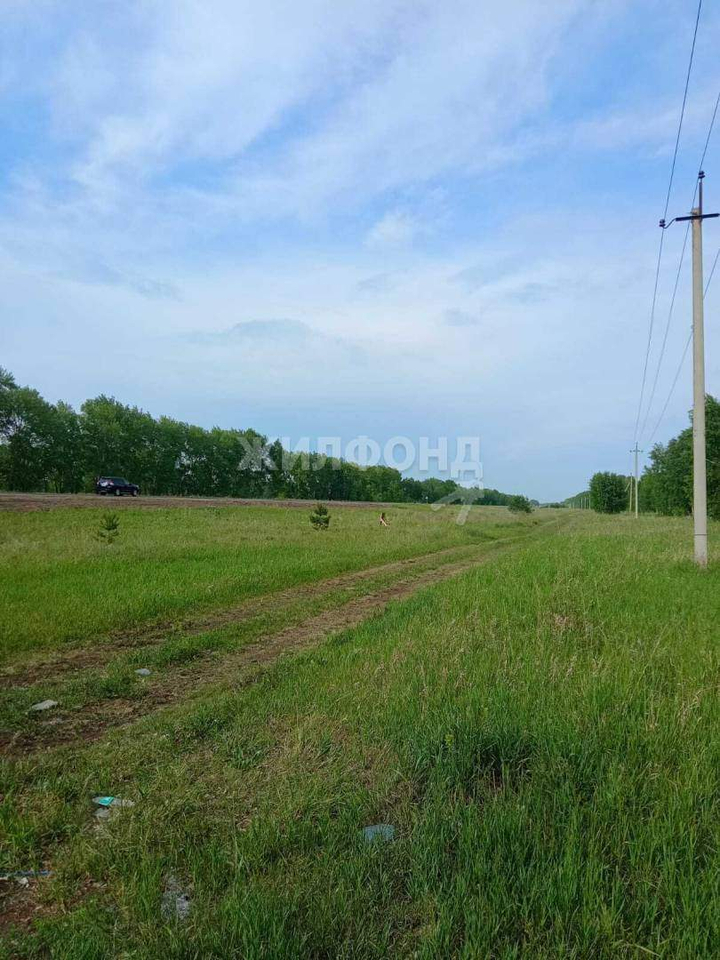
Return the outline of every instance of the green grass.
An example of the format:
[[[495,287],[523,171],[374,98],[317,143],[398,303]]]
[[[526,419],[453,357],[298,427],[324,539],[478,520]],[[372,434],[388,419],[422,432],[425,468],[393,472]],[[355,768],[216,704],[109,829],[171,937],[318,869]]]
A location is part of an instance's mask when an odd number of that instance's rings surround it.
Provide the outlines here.
[[[348,584],[309,596],[301,595],[284,603],[260,604],[256,612],[243,619],[199,632],[186,632],[181,628],[168,632],[160,642],[115,652],[112,639],[106,643],[107,661],[97,667],[90,666],[55,675],[51,672],[41,680],[20,683],[6,690],[0,702],[0,731],[31,731],[38,721],[38,716],[29,710],[32,704],[48,699],[59,702],[62,711],[73,711],[105,699],[142,699],[156,682],[172,675],[174,671],[210,654],[220,657],[237,650],[262,637],[270,635],[326,611],[337,609],[350,601],[390,586],[408,577],[408,570],[379,569],[377,573]],[[412,568],[411,577],[443,567],[446,562],[454,563],[479,556],[478,544],[471,547],[459,547],[447,554],[418,558]],[[508,545],[509,537],[498,540],[488,540],[482,555],[492,558],[496,551]],[[139,667],[152,668],[152,679],[140,678],[134,673]],[[528,530],[517,531],[520,541]],[[210,660],[206,665],[212,669],[217,660]],[[15,669],[21,669],[22,663],[15,663]]]
[[[177,617],[190,610],[218,607],[277,590],[392,561],[503,536],[523,524],[501,508],[475,509],[465,526],[453,522],[457,508],[433,511],[428,507],[400,507],[390,511],[391,529],[380,528],[375,510],[331,508],[331,529],[319,533],[310,526],[308,510],[265,507],[147,510],[123,510],[120,515],[120,537],[110,546],[95,539],[104,510],[72,509],[24,514],[0,513],[0,661],[30,651],[49,649],[62,644],[77,644],[108,632],[132,628],[153,619]]]
[[[17,870],[49,863],[55,876],[37,886],[40,908],[34,926],[7,932],[5,946],[12,957],[253,958],[479,957],[508,958],[715,957],[720,939],[720,703],[718,699],[720,572],[716,563],[704,574],[690,564],[690,525],[684,521],[583,517],[448,583],[432,587],[313,651],[271,668],[252,686],[235,688],[230,676],[205,696],[157,714],[92,746],[6,763],[0,782],[4,867]],[[193,911],[184,925],[163,920],[160,911],[163,884],[172,873],[192,895]],[[98,832],[92,821],[90,799],[96,793],[113,793],[137,802]],[[397,826],[394,843],[367,846],[360,828],[378,821]]]

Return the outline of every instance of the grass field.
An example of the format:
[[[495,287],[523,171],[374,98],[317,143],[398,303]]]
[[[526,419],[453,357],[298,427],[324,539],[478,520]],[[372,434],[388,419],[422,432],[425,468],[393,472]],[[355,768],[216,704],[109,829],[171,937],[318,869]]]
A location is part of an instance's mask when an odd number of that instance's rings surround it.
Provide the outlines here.
[[[81,642],[105,632],[132,628],[154,618],[174,618],[189,610],[210,608],[391,561],[500,538],[523,524],[500,508],[485,508],[464,525],[451,522],[458,508],[434,511],[427,507],[399,506],[390,512],[391,532],[378,525],[378,514],[367,510],[339,509],[332,511],[331,528],[325,533],[314,531],[308,521],[311,503],[306,511],[268,507],[144,510],[122,510],[119,537],[110,547],[96,538],[105,509],[61,510],[30,514],[0,513],[0,655],[5,660],[17,654]]]
[[[391,545],[347,519],[347,545],[336,546],[277,518],[282,576],[259,585],[241,575],[211,598],[214,606],[273,589],[449,547],[486,561],[442,583],[433,584],[299,653],[262,665],[249,676],[237,658],[261,628],[252,621],[220,627],[220,645],[195,635],[201,655],[194,669],[215,669],[208,683],[96,739],[7,755],[0,780],[3,870],[50,869],[48,879],[4,882],[4,945],[8,956],[77,958],[556,957],[716,957],[720,940],[720,647],[720,568],[698,573],[690,562],[690,524],[684,520],[612,518],[541,512],[536,525],[515,524],[504,511],[474,511],[466,530],[440,514],[409,512],[406,532],[398,511]],[[87,613],[98,546],[62,530],[88,521],[49,514],[13,518],[3,544],[17,559],[6,566],[6,581],[58,565],[57,586],[35,594],[36,617],[10,660],[22,664],[21,650],[43,645],[61,658],[84,638],[89,652],[99,648],[93,633],[208,604],[184,559],[178,525],[186,521],[161,520],[153,533],[128,535],[122,548],[157,570],[164,554],[186,575],[180,603],[165,579],[154,597],[131,580],[109,592],[118,621]],[[230,534],[213,560],[214,520],[196,512],[205,585],[241,552]],[[331,594],[299,594],[275,614],[284,627],[336,602]],[[82,662],[65,681],[17,679],[40,696],[47,681],[77,697],[87,668],[99,684],[106,667]],[[135,802],[106,821],[93,819],[92,796],[109,793]],[[45,645],[56,599],[72,595],[72,583],[89,585],[76,610],[66,601],[62,625]],[[163,912],[163,893],[176,887],[190,897],[190,913],[184,921]],[[152,648],[169,680],[188,665],[161,654],[181,641],[182,633]],[[361,828],[379,822],[396,827],[393,841],[365,843]],[[19,586],[11,586],[12,601],[23,616],[34,608]],[[396,575],[381,569],[368,580],[374,590]],[[106,698],[93,709],[110,709],[119,693],[109,685]],[[259,532],[245,556],[263,556]],[[352,581],[339,589],[356,596],[365,586]]]

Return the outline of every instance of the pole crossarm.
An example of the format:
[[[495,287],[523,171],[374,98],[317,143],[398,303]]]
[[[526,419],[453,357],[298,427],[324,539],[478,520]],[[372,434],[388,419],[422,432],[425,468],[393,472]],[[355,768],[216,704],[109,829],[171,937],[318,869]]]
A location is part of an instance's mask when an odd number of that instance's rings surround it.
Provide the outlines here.
[[[720,213],[716,213],[704,214],[702,208],[703,190],[703,186],[702,182],[705,177],[705,172],[701,169],[698,175],[699,187],[699,205],[691,211],[690,215],[676,217],[668,222],[664,219],[659,220],[659,227],[664,230],[668,228],[676,222],[701,221],[707,219],[720,217]]]
[[[702,220],[719,217],[720,213],[712,213],[710,214],[692,214],[688,216],[677,217],[666,226],[669,226],[673,222],[681,222]]]

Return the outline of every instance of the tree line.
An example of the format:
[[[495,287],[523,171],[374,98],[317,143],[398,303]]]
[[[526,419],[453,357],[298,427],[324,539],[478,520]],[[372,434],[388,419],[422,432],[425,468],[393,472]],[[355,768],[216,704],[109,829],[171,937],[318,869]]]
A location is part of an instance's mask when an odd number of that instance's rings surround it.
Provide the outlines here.
[[[689,426],[665,445],[657,444],[650,453],[650,464],[644,471],[639,484],[639,510],[650,511],[665,515],[683,515],[691,513],[693,478],[692,426]],[[720,402],[708,394],[705,406],[708,513],[711,518],[720,520]]]
[[[451,496],[460,489],[456,481],[433,478],[422,480],[402,476],[397,469],[382,465],[362,467],[354,463],[314,453],[292,453],[285,450],[279,440],[272,442],[252,429],[207,429],[163,416],[155,418],[145,411],[104,395],[85,401],[78,412],[66,402],[49,403],[33,388],[18,385],[11,373],[0,368],[0,487],[6,490],[68,492],[92,491],[98,476],[121,476],[139,485],[142,493],[163,495],[291,498],[315,500],[342,500],[432,503]],[[473,503],[507,505],[513,496],[493,489],[476,489]]]
[[[649,455],[650,463],[645,469],[639,481],[639,511],[671,516],[689,515],[692,510],[693,470],[692,425],[665,444],[655,444]],[[706,446],[708,513],[711,518],[720,520],[720,402],[709,394],[706,398]],[[630,507],[631,477],[602,471],[591,478],[589,494],[590,506],[598,512],[618,513]],[[576,505],[583,495],[565,501],[570,505]]]

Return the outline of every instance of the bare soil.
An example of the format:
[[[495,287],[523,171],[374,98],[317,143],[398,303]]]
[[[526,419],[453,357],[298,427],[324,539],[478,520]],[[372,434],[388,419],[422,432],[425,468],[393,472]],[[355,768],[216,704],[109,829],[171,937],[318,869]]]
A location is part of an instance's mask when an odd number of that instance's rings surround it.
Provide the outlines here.
[[[261,506],[286,507],[307,509],[315,501],[290,499],[264,499],[211,497],[153,496],[148,495],[112,497],[89,494],[17,493],[0,491],[0,512],[5,511],[28,512],[61,508],[96,508],[106,505],[111,499],[113,507],[134,508],[196,508],[238,506]],[[361,509],[379,509],[397,506],[397,504],[375,502],[331,501],[333,507]]]

